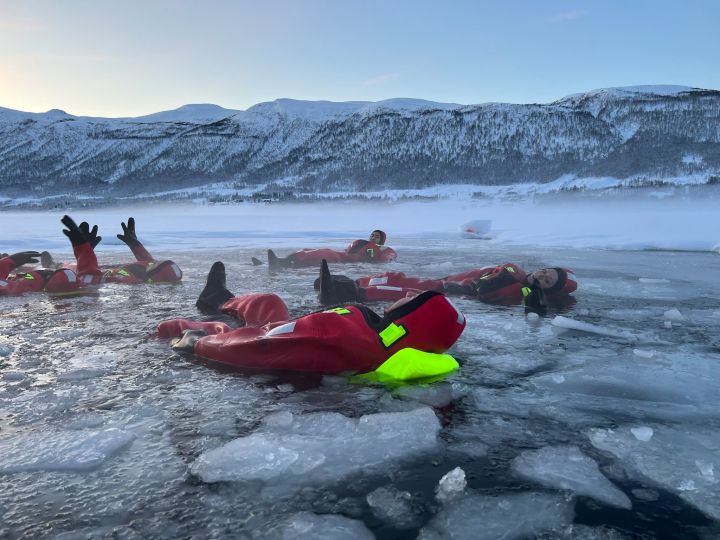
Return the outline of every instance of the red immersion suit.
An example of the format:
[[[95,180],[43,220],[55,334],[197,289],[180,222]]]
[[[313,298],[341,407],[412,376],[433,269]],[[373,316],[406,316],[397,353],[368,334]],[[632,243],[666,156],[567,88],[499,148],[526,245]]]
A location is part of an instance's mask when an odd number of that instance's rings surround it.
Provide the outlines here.
[[[184,329],[202,329],[210,334],[197,340],[193,353],[209,359],[243,368],[328,372],[358,371],[363,372],[374,370],[397,351],[408,347],[428,352],[443,353],[459,338],[465,326],[465,318],[443,295],[436,292],[425,292],[382,317],[362,305],[350,305],[310,314],[291,321],[287,320],[287,309],[280,298],[273,294],[249,295],[233,298],[222,306],[222,310],[233,313],[249,326],[232,330],[221,323],[205,323],[179,319],[162,322],[158,327],[158,334],[162,337],[180,336]]]

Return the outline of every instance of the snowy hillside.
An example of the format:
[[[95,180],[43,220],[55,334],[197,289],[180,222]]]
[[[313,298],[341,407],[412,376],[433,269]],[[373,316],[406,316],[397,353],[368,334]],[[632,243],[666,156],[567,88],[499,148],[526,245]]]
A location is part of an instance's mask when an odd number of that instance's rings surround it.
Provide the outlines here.
[[[176,192],[214,183],[248,193],[259,189],[291,193],[356,192],[429,188],[438,185],[506,186],[513,184],[543,185],[572,178],[571,189],[584,189],[595,183],[583,179],[616,179],[615,184],[629,186],[681,183],[716,183],[720,168],[720,91],[673,86],[649,86],[604,89],[567,97],[550,104],[493,104],[471,105],[444,104],[412,99],[396,99],[379,102],[310,102],[282,99],[237,111],[213,105],[190,105],[137,118],[110,119],[73,116],[57,109],[44,113],[27,113],[0,108],[0,195],[5,201],[59,195],[109,197]]]

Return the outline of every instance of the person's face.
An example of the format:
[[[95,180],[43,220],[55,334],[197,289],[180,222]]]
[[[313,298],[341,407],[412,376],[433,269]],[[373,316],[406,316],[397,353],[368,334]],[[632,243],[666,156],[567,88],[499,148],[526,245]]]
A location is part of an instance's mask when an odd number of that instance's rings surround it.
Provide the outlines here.
[[[398,300],[394,303],[388,307],[384,309],[385,314],[401,306],[407,304],[411,300],[416,297],[418,293],[413,293],[409,292],[405,297]]]
[[[546,269],[541,269],[534,272],[528,276],[528,283],[531,285],[536,285],[542,289],[547,289],[553,287],[557,282],[559,277],[557,271],[551,268],[544,268]]]
[[[375,243],[379,245],[382,243],[382,237],[380,233],[378,232],[372,232],[370,236],[369,237],[369,241]]]

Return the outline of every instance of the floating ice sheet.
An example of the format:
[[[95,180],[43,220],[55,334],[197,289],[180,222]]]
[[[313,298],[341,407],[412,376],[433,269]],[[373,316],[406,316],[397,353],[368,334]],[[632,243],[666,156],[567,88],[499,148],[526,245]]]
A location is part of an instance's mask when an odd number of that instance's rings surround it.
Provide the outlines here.
[[[632,505],[628,497],[601,474],[595,461],[581,452],[579,448],[572,446],[559,446],[557,447],[546,447],[533,451],[526,451],[513,460],[512,467],[515,472],[523,477],[537,482],[547,487],[570,490],[578,494],[590,497],[609,505],[621,508],[630,509]]]
[[[619,459],[630,474],[644,480],[649,480],[660,486],[673,492],[715,519],[720,519],[720,481],[715,471],[720,471],[720,440],[716,430],[710,430],[654,426],[652,437],[647,437],[633,427],[626,426],[616,429],[591,429],[588,433],[589,439],[595,447],[611,453]]]
[[[487,540],[524,538],[545,530],[552,529],[572,523],[574,515],[574,502],[563,495],[553,495],[541,493],[529,492],[519,494],[493,497],[471,494],[445,507],[421,530],[418,540]]]
[[[12,473],[26,471],[86,471],[100,466],[103,462],[129,444],[134,438],[134,434],[114,428],[99,431],[40,433],[30,433],[6,438],[0,441],[0,453],[3,457],[0,467],[0,473]]]
[[[225,445],[202,454],[190,469],[206,482],[257,480],[295,485],[310,483],[335,482],[350,474],[367,470],[394,459],[399,459],[434,448],[440,425],[433,411],[425,407],[406,412],[371,414],[354,419],[335,413],[320,413],[292,418],[292,422],[288,425],[286,413],[283,422],[268,421],[264,428],[246,437],[236,439]]]

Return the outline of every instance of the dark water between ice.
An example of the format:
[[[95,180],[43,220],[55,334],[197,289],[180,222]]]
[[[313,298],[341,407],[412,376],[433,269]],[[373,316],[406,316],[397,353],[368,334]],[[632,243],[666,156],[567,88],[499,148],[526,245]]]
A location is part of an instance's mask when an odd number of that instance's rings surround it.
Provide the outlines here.
[[[37,295],[0,300],[0,461],[0,538],[84,538],[295,537],[317,537],[311,530],[281,528],[301,512],[339,515],[361,521],[377,538],[415,538],[422,529],[426,538],[488,537],[481,529],[470,535],[462,520],[472,523],[477,516],[448,516],[434,495],[439,479],[458,465],[467,473],[467,498],[487,496],[509,512],[488,514],[488,524],[510,530],[536,507],[515,507],[511,497],[524,492],[562,495],[575,512],[546,530],[521,533],[519,537],[566,538],[716,538],[720,516],[720,307],[717,290],[720,256],[711,253],[524,250],[520,254],[478,242],[439,241],[430,249],[407,240],[399,261],[386,268],[426,276],[440,276],[484,264],[514,261],[528,269],[559,263],[575,269],[581,283],[576,307],[565,315],[621,334],[617,337],[553,328],[550,317],[528,321],[522,309],[487,306],[465,298],[454,302],[467,316],[469,326],[452,351],[463,367],[459,373],[433,386],[397,390],[351,384],[340,378],[239,372],[173,354],[165,342],[148,337],[160,319],[198,316],[193,305],[212,260],[224,260],[228,270],[228,286],[233,292],[279,291],[295,316],[318,308],[312,286],[314,269],[275,274],[247,263],[257,251],[166,252],[185,270],[185,282],[179,286],[103,286],[96,297],[56,300]],[[441,425],[436,447],[376,466],[359,469],[335,482],[296,481],[285,491],[282,475],[267,481],[206,483],[189,468],[202,453],[261,430],[263,419],[274,413],[291,412],[295,417],[332,411],[351,417],[382,412],[407,412],[420,404],[433,406]],[[630,500],[633,509],[618,509],[589,495],[578,496],[518,475],[511,463],[524,451],[575,446]],[[367,496],[382,486],[398,497],[399,520],[368,504]],[[75,436],[96,451],[58,465],[42,448],[69,449]],[[109,450],[91,436],[111,427],[132,435],[132,441]],[[373,273],[377,267],[358,265],[340,269],[351,277]],[[551,453],[547,466],[562,475],[563,463]],[[605,443],[592,444],[591,433],[602,433]],[[331,448],[334,435],[319,428]],[[353,537],[331,529],[328,537]]]

